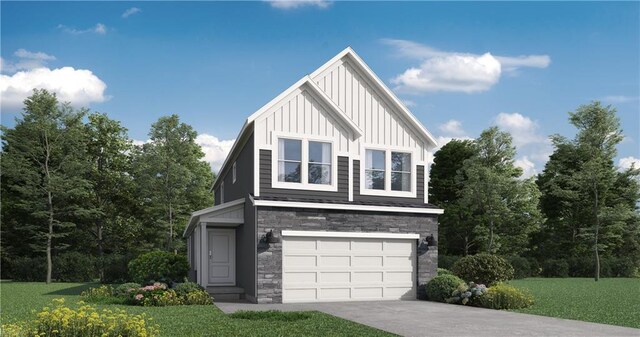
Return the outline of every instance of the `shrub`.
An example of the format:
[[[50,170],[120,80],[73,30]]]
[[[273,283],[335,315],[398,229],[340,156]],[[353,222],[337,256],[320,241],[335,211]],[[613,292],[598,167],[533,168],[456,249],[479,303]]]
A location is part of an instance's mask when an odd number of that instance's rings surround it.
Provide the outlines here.
[[[75,336],[79,337],[90,336],[100,336],[109,337],[113,336],[146,337],[154,337],[159,335],[158,325],[152,325],[148,323],[150,319],[145,314],[137,315],[131,315],[120,309],[110,310],[104,309],[99,313],[95,307],[82,304],[77,310],[64,305],[64,299],[54,299],[52,309],[45,307],[39,312],[34,320],[12,324],[3,324],[0,335],[12,337],[33,336]]]
[[[450,270],[442,268],[437,268],[437,274],[438,276],[443,275],[453,275],[453,274]]]
[[[129,262],[129,273],[134,282],[145,284],[155,281],[165,282],[170,284],[176,281],[184,279],[187,275],[189,268],[187,257],[183,255],[178,255],[167,252],[156,251],[141,255]]]
[[[186,281],[187,282],[179,283],[175,284],[173,288],[179,296],[185,296],[190,292],[197,291],[201,291],[205,290],[203,287],[198,284],[194,282]]]
[[[514,271],[512,266],[503,258],[495,255],[485,254],[476,254],[478,255],[467,256],[460,259],[453,266],[452,271],[455,275],[465,280],[471,281],[476,283],[485,284],[490,286],[499,282],[509,280],[513,278]]]
[[[634,259],[630,257],[611,257],[607,259],[609,263],[610,272],[612,277],[640,277],[640,261]]]
[[[160,306],[170,306],[181,305],[186,304],[183,297],[178,296],[174,290],[168,289],[170,290],[164,290],[157,293],[153,292],[148,295],[142,299],[142,306],[153,306],[155,307]]]
[[[17,257],[11,261],[12,264],[10,268],[12,272],[12,277],[14,281],[24,281],[28,282],[41,281],[45,281],[47,269],[45,257]],[[3,269],[7,267],[3,265]]]
[[[213,304],[213,299],[207,291],[203,290],[192,290],[187,293],[184,297],[184,304],[189,305],[208,305]]]
[[[101,285],[101,286],[93,288],[83,291],[80,295],[84,301],[90,302],[97,303],[108,301],[113,297],[114,293],[114,289],[109,285]]]
[[[138,290],[141,286],[140,284],[131,282],[129,283],[124,283],[115,287],[114,292],[113,290],[113,295],[119,297],[128,297],[128,296],[130,292]]]
[[[99,277],[96,265],[96,259],[89,255],[76,252],[67,252],[58,255],[53,258],[53,273],[52,278],[61,282],[86,282],[94,280]]]
[[[455,262],[461,258],[460,256],[444,255],[438,255],[438,267],[450,270],[451,268],[455,263]]]
[[[462,284],[453,292],[451,297],[446,299],[446,303],[460,304],[465,305],[469,303],[476,303],[480,297],[486,294],[487,290],[486,286],[482,284],[476,284],[472,282],[468,284]]]
[[[431,280],[427,283],[426,288],[427,299],[431,301],[444,302],[451,297],[453,292],[462,284],[464,284],[464,281],[458,277],[454,275],[438,275]]]
[[[532,258],[528,259],[530,265],[530,269],[531,273],[530,276],[533,277],[540,276],[542,271],[542,268],[539,262],[535,258]]]
[[[486,308],[502,310],[503,309],[516,309],[530,307],[534,302],[533,296],[529,293],[506,284],[499,283],[489,288],[484,296],[479,297],[477,301],[473,304]]]
[[[517,256],[510,256],[505,258],[514,269],[514,279],[520,279],[530,277],[532,273],[531,270],[531,266],[529,262],[526,258]]]
[[[542,266],[542,270],[541,275],[545,277],[568,277],[569,273],[569,266],[567,261],[559,259],[551,259],[545,261]]]

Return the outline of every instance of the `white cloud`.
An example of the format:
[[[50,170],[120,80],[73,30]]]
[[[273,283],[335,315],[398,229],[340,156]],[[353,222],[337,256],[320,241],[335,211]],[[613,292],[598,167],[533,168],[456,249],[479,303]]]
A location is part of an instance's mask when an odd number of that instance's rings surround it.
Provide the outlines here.
[[[531,144],[538,143],[545,143],[546,138],[538,133],[538,124],[529,118],[518,113],[500,113],[495,119],[496,125],[502,129],[511,133],[515,146],[520,147]]]
[[[408,107],[415,107],[416,105],[416,103],[415,102],[411,100],[403,99],[402,101],[405,106]]]
[[[108,98],[105,96],[106,84],[89,70],[67,67],[52,69],[42,67],[38,68],[20,71],[12,75],[0,75],[0,87],[1,109],[5,112],[19,110],[22,106],[24,99],[31,95],[34,88],[39,88],[46,89],[57,94],[58,98],[61,102],[69,102],[75,106],[85,106],[94,102],[103,102]]]
[[[411,41],[390,39],[383,39],[382,42],[395,48],[398,54],[402,56],[420,60],[421,64],[417,67],[411,67],[401,74],[392,79],[391,82],[396,85],[395,90],[405,92],[418,93],[444,91],[473,93],[486,91],[498,83],[503,73],[507,72],[514,73],[520,68],[525,67],[546,68],[550,63],[550,57],[546,55],[523,55],[514,57],[506,56],[495,56],[488,52],[481,55],[477,54],[456,52],[446,52]]]
[[[534,162],[533,162],[526,156],[524,156],[520,158],[515,160],[514,164],[516,167],[520,167],[523,171],[521,178],[525,179],[535,175],[537,174],[537,170],[536,170]]]
[[[81,29],[81,30],[69,27],[61,24],[57,26],[57,28],[62,30],[67,33],[75,35],[79,35],[87,33],[93,33],[101,35],[105,35],[107,32],[107,26],[101,23],[97,23],[95,26],[85,29]]]
[[[455,135],[459,136],[467,134],[466,133],[462,128],[462,124],[460,121],[452,119],[443,124],[439,125],[438,129],[446,134]]]
[[[235,140],[221,140],[216,137],[212,135],[206,134],[199,134],[196,139],[195,142],[201,146],[203,151],[205,155],[204,160],[209,162],[214,172],[217,172],[220,168],[231,149]]]
[[[14,62],[8,61],[0,58],[0,71],[3,73],[12,73],[19,70],[26,70],[33,69],[45,66],[48,61],[56,60],[55,56],[49,55],[43,52],[33,52],[20,48],[14,54],[18,61]]]
[[[122,14],[122,18],[128,18],[128,17],[137,13],[141,12],[141,9],[136,7],[132,7],[128,9]]]
[[[636,96],[615,95],[610,95],[602,98],[602,101],[610,103],[625,103],[632,102],[636,101],[640,99],[640,97]]]
[[[631,156],[628,157],[620,158],[618,162],[618,166],[620,170],[625,170],[631,168],[632,166],[637,169],[640,169],[640,158],[636,158]]]
[[[331,5],[332,1],[320,0],[265,0],[274,8],[286,10],[294,9],[302,7],[307,6],[322,8],[327,8]]]

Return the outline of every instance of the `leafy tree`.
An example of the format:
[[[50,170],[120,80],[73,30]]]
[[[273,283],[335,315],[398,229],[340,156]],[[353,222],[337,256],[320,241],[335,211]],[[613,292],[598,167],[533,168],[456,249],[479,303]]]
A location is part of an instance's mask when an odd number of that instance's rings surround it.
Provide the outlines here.
[[[46,281],[50,284],[53,269],[52,258],[53,249],[63,249],[66,245],[60,240],[68,235],[78,219],[86,215],[87,210],[82,207],[82,201],[88,196],[89,184],[83,174],[88,168],[82,157],[84,150],[82,120],[85,110],[75,111],[67,104],[60,105],[55,95],[45,90],[35,90],[33,94],[24,101],[25,107],[14,128],[2,128],[2,191],[11,201],[10,206],[15,208],[5,214],[10,217],[19,216],[19,218],[3,218],[16,229],[19,227],[20,237],[27,239],[31,249],[39,252],[46,251],[47,265]]]
[[[512,139],[509,133],[499,131],[495,126],[482,132],[479,138],[475,140],[476,154],[464,162],[463,168],[459,171],[458,180],[464,182],[463,187],[460,192],[460,206],[474,214],[476,240],[481,244],[483,250],[489,253],[512,254],[518,254],[526,250],[529,242],[529,236],[538,229],[541,218],[538,208],[539,192],[532,179],[521,180],[522,170],[514,166],[515,149],[512,145]]]
[[[439,217],[439,249],[443,254],[468,255],[475,245],[473,214],[466,208],[461,206],[459,202],[459,196],[465,178],[457,179],[465,161],[474,155],[476,149],[471,141],[453,139],[434,154],[434,162],[430,170],[429,198],[430,202],[444,209],[444,214]]]
[[[570,112],[569,121],[579,130],[573,141],[557,135],[552,137],[555,150],[538,181],[543,194],[542,210],[549,219],[549,230],[562,241],[571,245],[564,248],[576,256],[593,253],[595,265],[594,278],[599,279],[601,253],[611,254],[626,241],[637,251],[639,218],[636,206],[640,193],[637,181],[640,171],[634,168],[623,172],[617,172],[613,162],[617,152],[616,147],[623,139],[622,131],[614,107],[601,105],[598,101],[580,107],[574,112]]]
[[[134,153],[134,173],[138,193],[144,197],[143,206],[151,223],[148,227],[160,233],[164,232],[167,236],[155,238],[160,242],[164,241],[164,247],[168,250],[176,250],[182,248],[179,241],[175,240],[181,232],[192,210],[203,208],[213,204],[213,196],[208,190],[213,180],[213,174],[209,165],[201,159],[205,157],[199,145],[195,143],[196,133],[191,126],[180,122],[178,115],[164,116],[152,125],[149,135],[150,141],[137,149]],[[148,235],[153,236],[153,232]]]

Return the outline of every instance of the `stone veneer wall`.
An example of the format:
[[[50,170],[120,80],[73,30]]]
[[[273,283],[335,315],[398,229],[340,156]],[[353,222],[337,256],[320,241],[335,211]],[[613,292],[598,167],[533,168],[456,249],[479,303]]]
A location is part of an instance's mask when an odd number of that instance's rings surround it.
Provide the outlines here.
[[[266,207],[258,207],[257,218],[257,236],[259,240],[272,229],[275,235],[281,238],[281,230],[297,230],[320,231],[415,233],[420,235],[420,244],[417,250],[418,260],[417,266],[418,286],[418,298],[423,298],[425,294],[424,285],[437,274],[437,246],[428,247],[423,242],[425,237],[432,235],[437,241],[437,216],[424,214],[331,210],[286,208]],[[258,284],[257,303],[282,303],[282,241],[279,242],[266,245],[262,240],[258,244],[257,279]]]

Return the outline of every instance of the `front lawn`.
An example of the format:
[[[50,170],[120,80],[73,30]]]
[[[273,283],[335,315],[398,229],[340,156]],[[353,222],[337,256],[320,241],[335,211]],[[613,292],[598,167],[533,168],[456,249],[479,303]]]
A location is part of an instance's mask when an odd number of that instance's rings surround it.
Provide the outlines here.
[[[527,289],[535,296],[535,304],[529,308],[514,310],[518,312],[569,319],[616,325],[636,328],[640,328],[640,279],[624,278],[606,278],[596,282],[592,279],[582,278],[530,278],[510,281],[509,283],[519,288]]]
[[[162,336],[329,336],[394,336],[388,333],[353,322],[315,311],[296,314],[237,315],[238,318],[232,318],[220,311],[217,307],[200,305],[163,307],[148,307],[113,305],[96,305],[100,308],[112,308],[119,307],[132,314],[144,313],[153,318],[153,322],[159,325]],[[3,323],[33,318],[32,310],[38,311],[43,307],[51,303],[53,298],[65,298],[69,304],[80,300],[79,293],[96,284],[58,283],[47,285],[43,283],[4,282],[0,283],[0,315]]]

